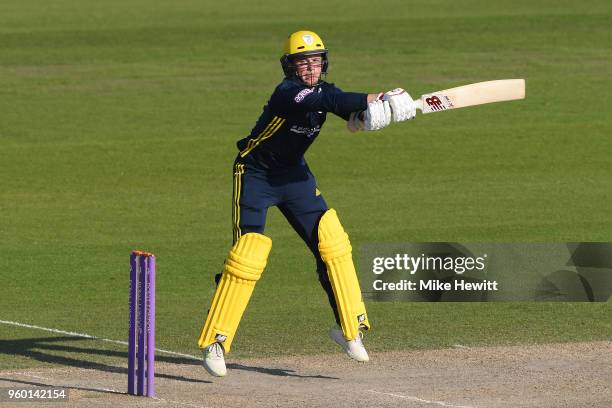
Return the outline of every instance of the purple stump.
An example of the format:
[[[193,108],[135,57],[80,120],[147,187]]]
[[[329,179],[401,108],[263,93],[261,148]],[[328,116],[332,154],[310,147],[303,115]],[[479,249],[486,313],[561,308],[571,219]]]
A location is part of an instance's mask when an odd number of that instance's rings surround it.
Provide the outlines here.
[[[133,251],[130,258],[130,289],[128,351],[128,394],[145,395],[152,398],[155,394],[154,375],[155,343],[155,293],[156,289],[155,280],[155,272],[156,266],[154,254],[141,251]],[[145,391],[145,372],[147,381]]]
[[[136,298],[137,278],[136,267],[137,269],[136,260],[136,256],[133,252],[130,257],[130,282],[129,305],[129,323],[128,346],[128,394],[134,394],[135,370],[136,340]]]
[[[148,286],[147,301],[147,315],[148,320],[147,329],[147,389],[146,393],[147,397],[152,397],[155,395],[154,374],[155,346],[155,325],[156,303],[155,299],[156,285],[156,259],[154,255],[148,256],[147,282]]]
[[[138,340],[137,361],[138,365],[137,372],[137,395],[144,395],[145,362],[145,344],[146,328],[145,330],[146,318],[146,257],[140,254],[139,261],[139,281],[138,290],[139,294],[138,305]]]

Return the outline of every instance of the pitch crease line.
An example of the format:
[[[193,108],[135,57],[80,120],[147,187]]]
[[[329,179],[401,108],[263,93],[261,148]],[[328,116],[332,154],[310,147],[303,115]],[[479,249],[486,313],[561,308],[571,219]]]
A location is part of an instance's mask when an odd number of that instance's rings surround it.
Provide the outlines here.
[[[450,404],[443,401],[432,401],[419,398],[414,396],[410,396],[399,394],[382,392],[374,390],[368,390],[369,392],[378,394],[391,396],[399,398],[405,399],[416,402],[420,402],[426,404],[432,404],[444,407],[455,408],[476,408],[471,406],[457,405]]]

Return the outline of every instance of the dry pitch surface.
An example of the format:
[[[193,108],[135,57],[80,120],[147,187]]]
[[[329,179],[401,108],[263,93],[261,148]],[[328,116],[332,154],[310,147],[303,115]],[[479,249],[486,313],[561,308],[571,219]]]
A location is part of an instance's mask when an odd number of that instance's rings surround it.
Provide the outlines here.
[[[594,342],[503,347],[469,348],[458,346],[454,349],[400,352],[373,353],[371,363],[356,364],[342,354],[329,355],[233,360],[228,361],[229,373],[226,378],[212,378],[194,361],[182,360],[178,363],[158,363],[156,373],[157,399],[126,396],[126,367],[119,367],[113,372],[74,368],[38,369],[0,372],[0,387],[62,386],[69,389],[70,402],[50,405],[70,407],[281,407],[289,406],[324,407],[486,407],[612,407],[612,341]],[[42,406],[38,403],[0,404],[4,407]]]

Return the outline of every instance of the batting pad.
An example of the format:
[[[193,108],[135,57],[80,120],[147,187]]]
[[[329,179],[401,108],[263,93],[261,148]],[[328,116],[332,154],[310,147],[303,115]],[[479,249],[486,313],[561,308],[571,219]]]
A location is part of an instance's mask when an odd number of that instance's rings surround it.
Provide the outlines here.
[[[326,265],[328,274],[332,287],[338,310],[345,339],[350,341],[356,339],[359,334],[359,327],[369,329],[370,327],[361,293],[360,287],[352,257],[352,249],[348,236],[342,226],[335,210],[329,209],[321,218],[318,229],[319,249],[321,256]]]
[[[218,285],[203,329],[198,342],[199,348],[204,348],[215,342],[221,343],[226,354],[230,351],[232,342],[241,318],[251,296],[256,283],[260,278],[265,267],[272,244],[271,239],[259,233],[248,233],[241,236],[230,251],[225,262],[223,273]]]

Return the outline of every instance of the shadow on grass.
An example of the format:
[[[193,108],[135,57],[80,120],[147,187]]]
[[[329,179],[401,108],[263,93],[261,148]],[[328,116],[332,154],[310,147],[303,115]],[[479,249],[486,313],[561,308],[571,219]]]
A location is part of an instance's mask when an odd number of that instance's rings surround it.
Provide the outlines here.
[[[64,344],[70,342],[93,342],[97,340],[68,336],[31,338],[12,340],[0,340],[0,353],[12,356],[21,356],[33,359],[43,363],[89,369],[112,373],[118,373],[127,375],[127,368],[114,366],[99,362],[84,356],[100,356],[121,358],[127,360],[127,352]],[[250,371],[273,376],[335,380],[339,378],[320,375],[300,375],[289,369],[257,367],[234,363],[228,363],[227,368],[234,370]],[[175,364],[200,366],[202,361],[181,357],[156,355],[156,361]],[[210,381],[156,372],[155,377],[179,381],[199,383],[213,383]]]
[[[127,360],[128,356],[127,352],[60,344],[75,341],[83,342],[96,341],[77,337],[60,336],[54,337],[31,338],[12,340],[0,340],[0,353],[12,356],[21,356],[39,361],[43,363],[89,369],[113,373],[121,373],[127,375],[127,368],[114,366],[94,361],[86,356],[97,356],[115,357]],[[187,365],[199,365],[198,361],[180,357],[156,356],[156,361]],[[209,381],[156,372],[155,377],[179,381],[201,383],[212,383]],[[77,354],[84,357],[76,358]]]

